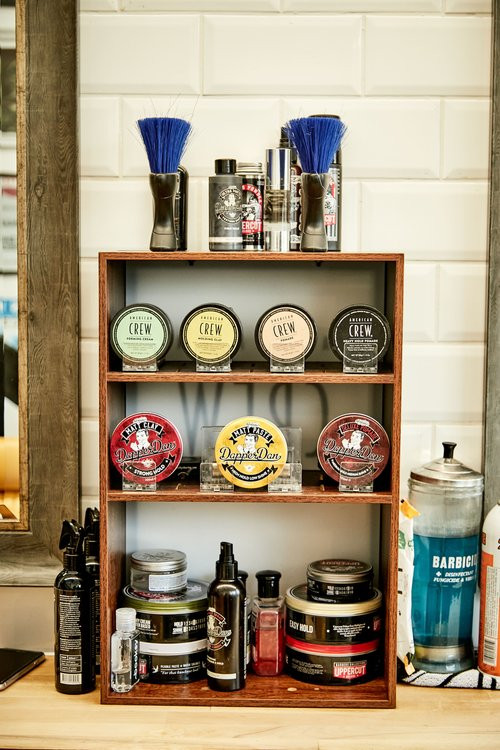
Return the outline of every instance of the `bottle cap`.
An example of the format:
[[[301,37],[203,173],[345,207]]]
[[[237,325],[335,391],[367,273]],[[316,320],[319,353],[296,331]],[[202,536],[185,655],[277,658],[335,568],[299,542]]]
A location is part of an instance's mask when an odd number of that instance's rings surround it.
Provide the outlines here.
[[[262,162],[238,162],[237,167],[237,174],[262,174]]]
[[[235,174],[236,170],[236,159],[222,158],[224,159],[215,159],[215,174]]]
[[[246,590],[246,586],[248,577],[248,572],[244,570],[240,569],[238,571],[238,579],[242,582]]]
[[[257,572],[256,576],[258,583],[258,596],[261,598],[277,598],[279,595],[279,581],[281,577],[281,572],[274,570],[263,570]]]
[[[136,628],[136,610],[129,607],[119,608],[116,611],[116,630],[123,632],[134,632]]]
[[[473,488],[481,491],[483,485],[483,476],[479,473],[467,467],[452,456],[457,443],[447,442],[443,442],[443,456],[429,463],[418,469],[415,469],[410,472],[410,482],[416,482],[450,488]]]
[[[287,148],[266,149],[266,167],[267,187],[274,190],[290,190],[291,162],[291,150]]]

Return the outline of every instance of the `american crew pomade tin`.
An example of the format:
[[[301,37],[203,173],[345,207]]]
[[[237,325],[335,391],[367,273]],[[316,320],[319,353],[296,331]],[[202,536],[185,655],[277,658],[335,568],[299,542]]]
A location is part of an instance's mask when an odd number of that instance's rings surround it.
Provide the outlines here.
[[[313,320],[307,312],[298,306],[283,304],[271,308],[262,315],[256,326],[255,335],[256,345],[263,356],[280,364],[292,364],[308,357],[313,350],[316,340],[316,328]]]
[[[351,362],[361,365],[366,362],[378,361],[382,360],[388,349],[391,338],[391,330],[387,318],[375,308],[367,305],[355,305],[344,309],[337,315],[331,324],[328,335],[329,344],[334,354],[341,360],[346,354]]]
[[[234,357],[241,343],[241,325],[237,317],[231,309],[221,304],[206,304],[193,309],[185,318],[181,325],[180,338],[186,353],[193,359],[205,365],[216,365]]]
[[[150,304],[131,304],[118,311],[111,322],[110,329],[110,344],[114,352],[125,362],[132,365],[145,365],[159,362],[164,358],[172,343],[173,336],[171,323],[165,313],[159,308]]]
[[[331,604],[312,602],[307,597],[307,585],[303,584],[289,589],[286,598],[286,661],[288,674],[299,680],[315,684],[345,685],[366,682],[378,676],[381,666],[382,594],[376,588],[368,599],[356,603],[344,604]]]

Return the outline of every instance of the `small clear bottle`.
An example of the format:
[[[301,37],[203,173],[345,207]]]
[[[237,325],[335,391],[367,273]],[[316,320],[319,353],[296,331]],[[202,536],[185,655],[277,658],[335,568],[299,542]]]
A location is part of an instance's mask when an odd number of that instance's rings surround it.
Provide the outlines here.
[[[114,692],[122,693],[130,691],[139,680],[138,666],[139,648],[139,634],[136,628],[136,610],[129,607],[116,609],[116,629],[111,638],[111,687]]]
[[[291,229],[290,212],[291,198],[290,194],[291,164],[291,149],[285,148],[266,149],[266,177],[265,200],[264,222],[265,250],[273,252],[288,252],[290,248],[290,233]]]
[[[282,573],[274,570],[264,570],[256,573],[258,584],[258,595],[253,599],[252,610],[252,667],[255,674],[262,676],[275,676],[280,674],[284,667],[284,636],[285,610],[284,597],[279,595],[279,581]]]

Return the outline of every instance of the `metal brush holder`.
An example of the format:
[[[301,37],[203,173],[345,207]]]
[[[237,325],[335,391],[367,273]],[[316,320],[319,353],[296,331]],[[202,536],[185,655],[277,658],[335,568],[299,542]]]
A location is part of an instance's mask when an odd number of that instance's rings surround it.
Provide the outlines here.
[[[154,224],[151,237],[150,245],[150,249],[154,251],[169,251],[178,249],[178,241],[175,230],[174,215],[175,199],[178,188],[179,180],[178,173],[171,173],[157,174],[151,173],[149,180],[154,202]]]
[[[326,193],[329,183],[329,174],[303,173],[301,177],[302,181],[302,230],[300,251],[327,251],[328,243],[324,220],[324,208]]]

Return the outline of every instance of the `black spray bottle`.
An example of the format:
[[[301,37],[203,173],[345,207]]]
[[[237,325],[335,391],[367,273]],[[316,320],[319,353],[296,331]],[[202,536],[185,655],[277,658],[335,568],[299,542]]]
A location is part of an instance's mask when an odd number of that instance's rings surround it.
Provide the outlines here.
[[[92,639],[92,647],[95,666],[96,674],[100,674],[100,574],[99,551],[99,512],[97,508],[87,508],[85,516],[84,529],[85,527],[85,562],[86,570],[93,582],[94,586],[92,594],[92,604],[94,628]]]
[[[210,585],[208,591],[207,634],[208,638],[207,655],[207,668],[208,688],[219,691],[234,691],[245,687],[246,660],[245,625],[245,589],[238,577],[238,565],[234,558],[232,543],[221,542],[219,559],[216,563],[216,578]]]
[[[60,693],[77,694],[89,692],[95,688],[95,670],[92,655],[92,636],[93,626],[92,603],[93,581],[86,571],[84,548],[84,528],[74,520],[70,521],[65,520],[62,527],[59,548],[65,550],[63,560],[63,569],[57,577],[54,584],[55,642],[55,687]]]

